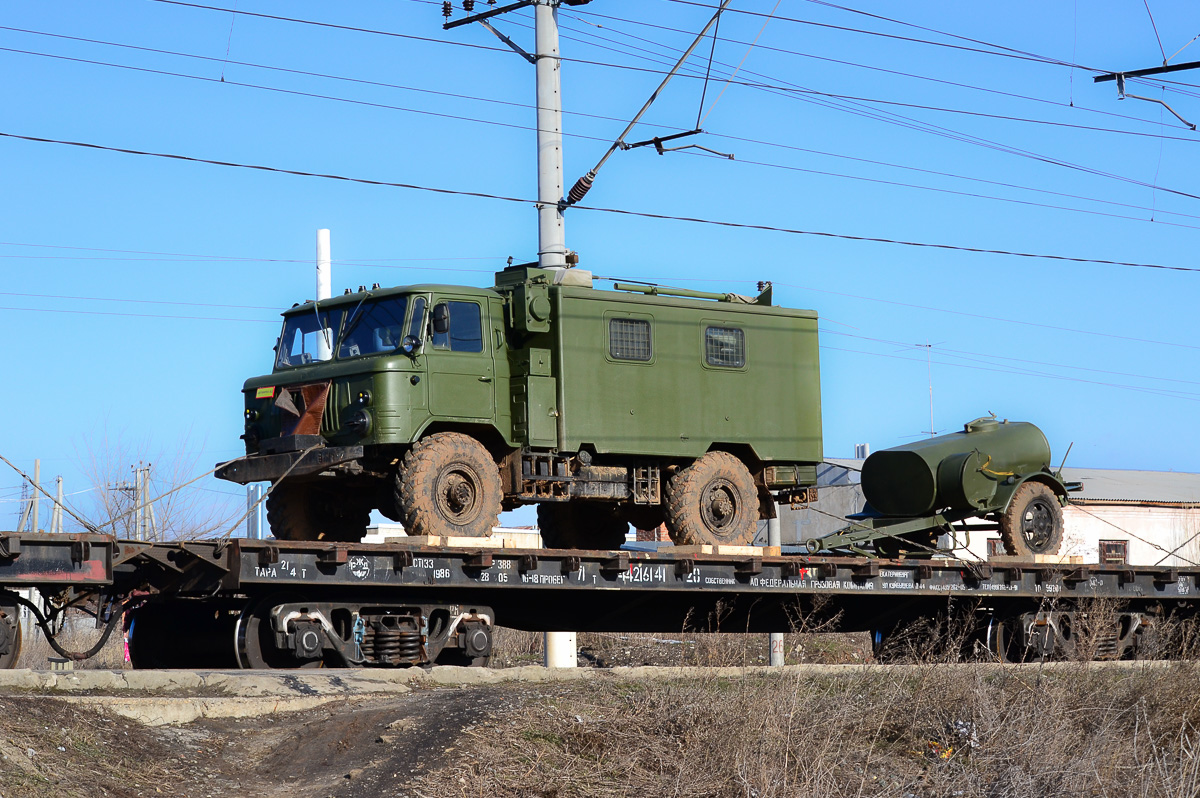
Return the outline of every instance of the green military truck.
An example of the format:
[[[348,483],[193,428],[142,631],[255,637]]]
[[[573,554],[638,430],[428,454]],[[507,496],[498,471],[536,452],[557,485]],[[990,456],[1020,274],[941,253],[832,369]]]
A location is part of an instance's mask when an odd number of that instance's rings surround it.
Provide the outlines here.
[[[286,310],[273,372],[244,383],[246,456],[219,468],[217,476],[236,482],[271,481],[266,510],[272,531],[281,540],[359,540],[373,508],[404,525],[410,535],[488,536],[501,510],[536,502],[544,543],[553,548],[609,548],[621,545],[628,524],[647,530],[664,523],[677,543],[748,543],[759,519],[773,516],[776,501],[812,499],[822,444],[816,312],[772,306],[769,284],[756,298],[616,282],[613,290],[596,289],[588,272],[579,269],[547,270],[521,264],[497,273],[494,289],[428,284],[364,290]]]

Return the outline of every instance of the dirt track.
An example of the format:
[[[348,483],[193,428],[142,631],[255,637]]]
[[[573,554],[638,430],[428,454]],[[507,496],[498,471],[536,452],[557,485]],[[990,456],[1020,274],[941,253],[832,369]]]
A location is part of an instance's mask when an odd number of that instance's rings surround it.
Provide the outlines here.
[[[1139,784],[1147,798],[1200,794],[1200,703],[1195,699],[1196,666],[1191,663],[1066,663],[1012,667],[971,663],[900,666],[793,666],[786,668],[630,668],[549,672],[541,668],[370,672],[0,672],[0,797],[5,798],[66,798],[172,796],[183,798],[326,798],[491,796],[748,795],[837,795],[992,796],[1129,794]],[[159,706],[189,707],[190,722],[165,723]]]

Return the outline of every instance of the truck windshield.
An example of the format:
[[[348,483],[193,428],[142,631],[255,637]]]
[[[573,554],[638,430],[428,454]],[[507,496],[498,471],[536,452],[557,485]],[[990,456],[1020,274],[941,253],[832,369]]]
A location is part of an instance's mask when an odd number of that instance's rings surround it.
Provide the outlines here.
[[[337,355],[339,359],[392,351],[399,347],[404,337],[404,321],[408,297],[400,296],[365,301],[351,310],[338,341]]]
[[[332,310],[316,309],[286,316],[277,352],[276,367],[292,367],[331,359],[335,340],[345,312],[344,308],[339,307]]]

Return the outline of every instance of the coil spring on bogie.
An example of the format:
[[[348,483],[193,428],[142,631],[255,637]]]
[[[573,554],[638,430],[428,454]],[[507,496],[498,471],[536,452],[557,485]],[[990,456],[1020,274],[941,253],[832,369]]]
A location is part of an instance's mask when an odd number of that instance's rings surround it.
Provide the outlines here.
[[[401,627],[401,619],[396,616],[384,616],[371,622],[367,627],[362,646],[363,656],[380,664],[389,665],[420,662],[421,658],[422,638],[421,632]]]

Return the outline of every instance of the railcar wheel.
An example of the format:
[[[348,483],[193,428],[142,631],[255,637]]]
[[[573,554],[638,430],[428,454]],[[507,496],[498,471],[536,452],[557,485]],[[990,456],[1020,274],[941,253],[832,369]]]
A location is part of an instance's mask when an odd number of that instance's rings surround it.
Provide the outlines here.
[[[303,482],[291,484],[285,482],[275,487],[266,499],[268,523],[275,537],[281,540],[357,542],[361,540],[370,521],[370,508],[351,492],[340,493],[325,487]]]
[[[16,604],[0,603],[0,669],[8,669],[14,667],[21,653],[22,634],[19,619],[19,610]]]
[[[629,524],[618,514],[618,508],[612,503],[571,501],[562,503],[556,502],[541,502],[537,508],[538,523],[544,547],[556,549],[618,549],[624,543]]]
[[[458,433],[437,433],[419,441],[406,454],[396,477],[397,504],[403,514],[407,533],[411,536],[489,536],[498,519],[501,508],[502,491],[498,468],[483,445],[469,436]]]
[[[1044,484],[1036,482],[1026,482],[1015,491],[1007,509],[1001,516],[999,523],[1000,534],[1008,555],[1031,557],[1036,554],[1054,554],[1058,552],[1062,543],[1064,528],[1062,509],[1054,492]]]
[[[983,631],[983,638],[984,647],[990,656],[1002,663],[1017,663],[1024,660],[1024,652],[1019,642],[1020,636],[1015,630],[1016,620],[1009,618],[1002,618],[995,615],[989,615]]]
[[[674,475],[667,484],[667,502],[666,523],[672,539],[677,544],[721,544],[746,545],[752,541],[758,516],[758,496],[753,480],[745,466],[733,455],[720,451],[708,453]]]
[[[128,633],[129,656],[133,669],[223,669],[237,667],[234,652],[229,642],[237,617],[236,606],[226,601],[179,600],[151,602],[131,611]]]
[[[245,669],[305,669],[323,667],[323,659],[299,659],[292,652],[279,650],[275,645],[275,636],[270,620],[271,610],[279,605],[298,602],[300,597],[284,594],[276,594],[248,602],[239,615],[234,632],[235,649],[238,667]]]

